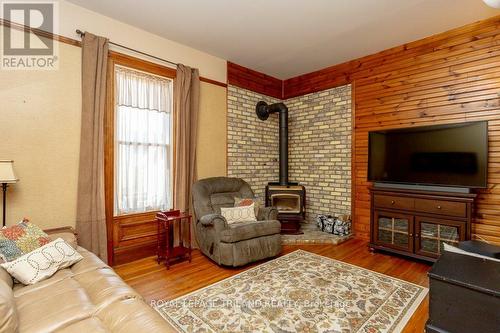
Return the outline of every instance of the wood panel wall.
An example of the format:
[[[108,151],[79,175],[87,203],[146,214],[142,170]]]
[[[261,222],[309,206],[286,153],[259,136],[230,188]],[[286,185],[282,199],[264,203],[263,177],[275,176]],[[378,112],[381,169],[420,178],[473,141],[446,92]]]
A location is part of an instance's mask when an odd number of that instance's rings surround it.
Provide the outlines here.
[[[227,68],[228,84],[276,98],[282,99],[283,95],[283,81],[268,75],[230,62],[227,62]]]
[[[367,165],[368,131],[435,124],[458,123],[488,119],[489,145],[489,158],[488,189],[479,190],[474,224],[472,228],[473,236],[500,244],[500,16],[482,21],[342,64],[284,81],[284,98],[322,90],[348,83],[353,83],[354,115],[353,179],[354,189],[354,228],[358,237],[369,238],[370,205],[367,178]]]

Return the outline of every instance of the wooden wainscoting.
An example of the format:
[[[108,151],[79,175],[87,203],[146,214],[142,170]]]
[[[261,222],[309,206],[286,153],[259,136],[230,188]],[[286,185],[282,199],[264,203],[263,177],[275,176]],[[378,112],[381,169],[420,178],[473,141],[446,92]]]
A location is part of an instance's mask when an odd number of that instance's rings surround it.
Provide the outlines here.
[[[147,212],[138,214],[117,216],[113,217],[113,237],[114,257],[113,264],[116,265],[129,262],[156,254],[157,244],[157,227],[155,217],[157,212]]]

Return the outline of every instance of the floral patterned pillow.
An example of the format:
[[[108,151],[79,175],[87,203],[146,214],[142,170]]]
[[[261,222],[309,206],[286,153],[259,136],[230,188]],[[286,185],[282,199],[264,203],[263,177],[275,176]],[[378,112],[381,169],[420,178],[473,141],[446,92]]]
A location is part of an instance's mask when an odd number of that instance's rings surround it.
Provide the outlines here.
[[[14,226],[1,228],[0,231],[0,258],[6,262],[11,261],[40,247],[47,244],[51,241],[50,237],[37,226],[25,219]]]

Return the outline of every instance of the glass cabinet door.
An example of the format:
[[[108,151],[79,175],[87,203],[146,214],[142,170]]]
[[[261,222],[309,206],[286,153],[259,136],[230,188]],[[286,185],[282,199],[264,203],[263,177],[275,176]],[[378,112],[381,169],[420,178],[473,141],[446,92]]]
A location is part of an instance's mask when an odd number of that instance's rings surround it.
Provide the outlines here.
[[[402,250],[409,251],[413,251],[413,216],[381,211],[375,211],[374,222],[375,231],[374,229],[375,242],[376,244]]]
[[[464,239],[464,222],[443,220],[423,217],[416,217],[415,224],[416,222],[416,253],[428,256],[437,257],[442,253],[445,243],[456,246],[458,242]]]

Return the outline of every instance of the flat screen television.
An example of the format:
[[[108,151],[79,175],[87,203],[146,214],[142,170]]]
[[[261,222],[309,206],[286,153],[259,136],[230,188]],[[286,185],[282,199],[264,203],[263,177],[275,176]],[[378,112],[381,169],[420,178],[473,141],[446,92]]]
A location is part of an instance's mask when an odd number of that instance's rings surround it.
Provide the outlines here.
[[[487,121],[456,124],[419,127],[369,132],[368,180],[374,182],[461,187],[474,188],[483,188],[487,186],[487,170],[488,144]]]

